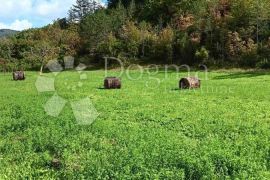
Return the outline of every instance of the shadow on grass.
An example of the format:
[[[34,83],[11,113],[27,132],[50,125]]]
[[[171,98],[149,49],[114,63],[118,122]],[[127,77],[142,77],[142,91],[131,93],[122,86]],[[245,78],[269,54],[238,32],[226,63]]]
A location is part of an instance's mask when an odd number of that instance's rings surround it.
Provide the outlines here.
[[[199,89],[201,88],[197,88],[185,89],[177,88],[174,88],[170,89],[170,91],[174,91],[183,92],[193,92],[201,90]]]
[[[116,89],[118,88],[114,89],[107,89],[103,87],[99,87],[99,88],[96,89],[99,90],[105,90],[109,91],[116,90],[122,90],[120,89]]]
[[[107,90],[103,87],[98,87],[100,88],[96,88],[99,90]]]
[[[181,91],[183,89],[177,88],[172,88],[171,91]]]
[[[233,73],[231,74],[218,76],[213,78],[214,79],[231,79],[246,78],[251,78],[260,76],[269,75],[270,73],[268,72],[239,72],[237,73]]]

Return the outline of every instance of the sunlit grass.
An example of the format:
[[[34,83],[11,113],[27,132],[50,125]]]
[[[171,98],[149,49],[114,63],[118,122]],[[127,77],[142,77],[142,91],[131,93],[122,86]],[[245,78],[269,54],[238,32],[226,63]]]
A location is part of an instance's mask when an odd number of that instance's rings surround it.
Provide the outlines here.
[[[140,79],[132,80],[125,74],[122,78],[123,89],[119,90],[103,90],[104,71],[86,71],[87,80],[80,80],[80,75],[76,72],[61,72],[56,77],[51,73],[43,76],[55,77],[55,87],[58,94],[70,102],[89,97],[100,114],[96,121],[90,126],[78,126],[69,102],[65,107],[58,117],[51,117],[46,114],[43,107],[55,92],[38,93],[35,87],[38,72],[27,72],[27,80],[19,82],[12,81],[9,75],[0,74],[0,82],[2,86],[0,92],[0,179],[5,178],[72,178],[114,179],[149,178],[196,179],[201,178],[212,179],[228,177],[233,178],[252,178],[261,179],[270,177],[270,74],[257,72],[209,73],[208,80],[202,80],[202,89],[182,91],[178,89],[178,80],[187,74],[170,72],[166,78],[164,72],[153,74],[144,73]],[[138,71],[131,71],[130,76],[135,79],[141,75]],[[117,76],[120,72],[110,71],[109,76]],[[83,86],[72,89],[68,88],[77,85],[79,80]],[[54,164],[55,160],[59,162],[59,166]],[[204,79],[203,72],[199,76]]]

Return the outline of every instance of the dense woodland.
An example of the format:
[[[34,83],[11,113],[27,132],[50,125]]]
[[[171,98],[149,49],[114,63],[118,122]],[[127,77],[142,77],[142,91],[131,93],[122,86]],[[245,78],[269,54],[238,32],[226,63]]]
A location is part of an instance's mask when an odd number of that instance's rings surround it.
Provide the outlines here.
[[[8,38],[1,38],[0,43],[0,54],[1,62],[11,68],[17,68],[42,70],[43,66],[51,59],[58,59],[61,63],[64,56],[75,56],[77,61],[89,64],[102,65],[105,56],[121,58],[126,65],[135,63],[150,64],[187,64],[193,66],[204,64],[215,67],[237,67],[260,68],[270,68],[270,0],[167,0],[109,0],[106,7],[102,6],[93,0],[77,0],[76,4],[71,8],[66,18],[57,20],[52,24],[42,28],[26,30]]]

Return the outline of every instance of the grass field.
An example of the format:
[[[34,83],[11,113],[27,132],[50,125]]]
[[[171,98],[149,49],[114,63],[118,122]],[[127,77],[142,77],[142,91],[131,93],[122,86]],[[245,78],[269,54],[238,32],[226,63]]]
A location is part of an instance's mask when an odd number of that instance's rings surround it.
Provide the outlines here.
[[[55,79],[55,87],[58,94],[70,102],[87,97],[91,99],[100,115],[92,125],[79,125],[74,116],[70,104],[67,104],[58,117],[52,117],[46,114],[43,107],[55,92],[39,93],[35,86],[37,72],[28,72],[26,81],[16,82],[11,80],[11,76],[2,74],[0,76],[0,179],[29,178],[33,179],[40,178],[85,179],[90,177],[94,179],[223,179],[227,178],[254,179],[270,179],[270,73],[250,72],[213,72],[209,73],[209,80],[202,80],[202,89],[194,90],[178,90],[178,77],[186,76],[185,73],[170,72],[165,79],[164,71],[150,76],[145,73],[140,80],[129,80],[125,74],[122,78],[123,88],[119,90],[102,90],[104,75],[104,71],[86,71],[88,79],[83,81],[83,86],[73,91],[67,88],[67,84],[76,84],[79,80],[78,72],[61,72]],[[141,74],[137,71],[133,71],[129,74],[134,78]],[[110,75],[118,75],[117,71],[110,71]],[[53,77],[53,73],[43,75]],[[158,85],[156,78],[161,79]]]

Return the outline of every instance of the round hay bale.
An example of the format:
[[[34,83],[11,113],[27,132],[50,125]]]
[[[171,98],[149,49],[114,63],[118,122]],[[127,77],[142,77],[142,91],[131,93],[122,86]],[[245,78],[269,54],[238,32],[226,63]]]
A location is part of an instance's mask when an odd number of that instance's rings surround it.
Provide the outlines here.
[[[121,80],[119,78],[113,77],[107,77],[104,81],[104,88],[107,89],[121,89]]]
[[[201,84],[201,82],[198,78],[194,77],[188,77],[186,78],[182,78],[179,83],[180,90],[181,89],[187,89],[200,88]]]
[[[17,81],[20,80],[25,80],[25,73],[22,71],[17,71],[13,72],[13,80]]]

